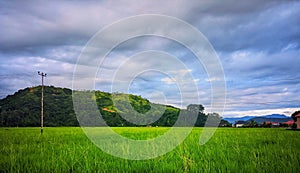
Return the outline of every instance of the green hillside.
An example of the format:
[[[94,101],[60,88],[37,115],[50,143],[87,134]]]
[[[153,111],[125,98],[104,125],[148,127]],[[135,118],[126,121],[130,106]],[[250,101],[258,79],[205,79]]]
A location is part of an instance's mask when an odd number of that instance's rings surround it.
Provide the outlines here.
[[[183,110],[170,106],[155,104],[139,96],[128,94],[114,94],[98,91],[93,91],[93,96],[96,101],[99,110],[103,118],[109,126],[137,126],[136,124],[126,121],[123,116],[135,119],[139,119],[143,120],[142,124],[154,126],[172,126],[176,121],[181,110],[188,120],[189,113],[187,110]],[[40,126],[41,94],[41,86],[22,89],[18,91],[14,94],[0,100],[0,126],[12,126],[16,127],[33,126]],[[79,126],[73,107],[72,90],[65,88],[60,88],[52,86],[45,86],[44,105],[44,126]],[[199,111],[196,126],[203,126],[208,116],[203,113],[204,107],[201,106],[201,110]],[[159,116],[155,122],[150,121],[151,119],[156,118],[152,116]],[[130,104],[129,106],[125,99],[129,99]],[[182,126],[185,126],[185,122],[180,122]],[[226,124],[226,122],[222,120],[222,125]],[[79,91],[82,92],[92,92],[90,91]],[[151,112],[147,113],[152,108]],[[149,121],[153,123],[146,123]],[[89,112],[86,113],[88,116]]]
[[[41,86],[36,87],[28,88],[20,90],[13,95],[10,95],[0,101],[1,111],[0,116],[1,114],[0,125],[3,126],[40,126],[41,95]],[[75,114],[73,110],[72,95],[72,90],[65,88],[56,88],[52,86],[50,87],[45,87],[44,103],[45,113],[44,111],[45,119],[45,126],[78,126],[78,123]]]

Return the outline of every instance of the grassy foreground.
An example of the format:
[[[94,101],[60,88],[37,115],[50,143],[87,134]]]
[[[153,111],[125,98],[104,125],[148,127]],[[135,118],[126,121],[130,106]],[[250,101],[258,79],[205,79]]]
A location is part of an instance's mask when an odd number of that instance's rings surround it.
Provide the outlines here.
[[[195,128],[188,138],[174,150],[164,155],[154,159],[141,161],[131,160],[127,160],[111,156],[103,152],[94,145],[84,134],[81,128],[66,127],[62,128],[45,128],[42,137],[39,133],[39,128],[0,128],[0,172],[298,172],[300,169],[300,131],[290,131],[283,129],[249,129],[219,128],[214,135],[205,145],[201,146],[198,144],[199,138],[202,128]],[[144,139],[164,133],[169,128],[114,128],[114,130],[120,134],[131,138]]]

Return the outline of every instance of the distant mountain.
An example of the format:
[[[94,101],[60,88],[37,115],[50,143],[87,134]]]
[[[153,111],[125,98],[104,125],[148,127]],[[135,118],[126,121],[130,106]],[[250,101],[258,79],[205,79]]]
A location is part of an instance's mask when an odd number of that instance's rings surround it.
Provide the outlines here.
[[[254,117],[252,116],[245,116],[243,117],[226,118],[222,118],[232,124],[236,122],[234,121],[247,121],[251,119],[252,118]]]
[[[288,117],[284,115],[278,116],[274,116],[274,119],[272,115],[266,115],[268,116],[257,117],[253,118],[247,121],[251,121],[252,120],[258,123],[258,124],[262,124],[264,122],[273,122],[282,123],[292,120],[292,118],[290,117]]]
[[[270,114],[272,115],[256,116],[246,116],[242,117],[228,118],[222,118],[225,120],[231,123],[235,123],[235,121],[248,121],[248,122],[252,120],[260,124],[264,122],[277,122],[281,123],[286,122],[290,120],[292,120],[291,117],[281,114]]]
[[[289,118],[291,117],[281,114],[270,114],[272,115],[261,116],[264,118]]]

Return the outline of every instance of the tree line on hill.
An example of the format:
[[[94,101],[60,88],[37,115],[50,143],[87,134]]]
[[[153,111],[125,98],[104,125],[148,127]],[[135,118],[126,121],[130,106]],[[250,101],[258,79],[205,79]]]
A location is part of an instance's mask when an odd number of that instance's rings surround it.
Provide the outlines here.
[[[186,110],[167,105],[156,104],[152,103],[148,100],[136,95],[118,93],[114,94],[98,91],[79,91],[82,92],[92,92],[94,99],[103,118],[108,126],[146,126],[146,125],[137,125],[126,120],[122,115],[140,118],[147,120],[152,118],[146,113],[153,107],[153,115],[159,114],[160,107],[164,109],[164,111],[160,117],[154,122],[147,124],[149,126],[172,126],[176,123],[180,126],[185,126],[187,120],[188,122],[192,111],[197,111],[196,122],[194,126],[203,127],[208,117],[221,121],[220,126],[230,126],[230,123],[224,120],[216,113],[210,114],[205,114],[203,105],[193,104],[189,105]],[[0,100],[0,127],[25,127],[30,126],[35,127],[40,126],[41,102],[41,86],[31,87],[20,90],[14,94]],[[48,127],[55,126],[80,126],[73,108],[72,90],[65,88],[60,88],[52,86],[45,86],[44,101],[44,126]],[[134,111],[129,108],[125,99],[129,99],[130,104]],[[184,118],[177,122],[180,112]],[[137,117],[141,115],[148,115],[143,117]],[[86,116],[89,113],[87,108]]]

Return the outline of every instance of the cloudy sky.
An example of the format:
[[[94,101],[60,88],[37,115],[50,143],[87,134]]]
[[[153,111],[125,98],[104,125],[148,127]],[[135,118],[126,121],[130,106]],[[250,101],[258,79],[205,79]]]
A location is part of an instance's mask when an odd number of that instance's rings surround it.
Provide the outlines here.
[[[182,0],[166,1],[37,1],[0,1],[0,99],[22,88],[39,85],[41,80],[36,71],[47,72],[46,85],[51,85],[72,88],[74,70],[82,51],[93,36],[110,25],[128,17],[145,14],[157,14],[175,17],[193,26],[205,36],[215,50],[224,71],[227,95],[225,111],[222,116],[228,117],[248,115],[261,115],[273,113],[282,113],[289,115],[294,111],[300,109],[300,1],[276,1],[244,0],[234,1],[230,0],[220,1],[203,0],[187,1]],[[107,55],[102,63],[95,66],[98,70],[97,74],[90,74],[88,69],[76,75],[76,79],[85,84],[88,80],[95,82],[95,89],[111,92],[127,92],[137,94],[147,98],[154,102],[158,102],[183,107],[190,103],[195,103],[193,87],[197,86],[199,101],[209,110],[211,102],[211,82],[219,79],[209,77],[205,64],[196,63],[197,57],[183,45],[171,39],[155,36],[143,36],[133,38],[119,44]],[[130,74],[134,75],[126,90],[120,87]],[[133,25],[129,30],[141,31],[148,28]],[[187,35],[174,26],[170,30],[180,35]],[[96,68],[92,63],[86,63],[85,68]],[[187,79],[182,86],[177,84],[179,79]],[[163,24],[157,22],[157,32]],[[119,37],[118,33],[110,38]]]

